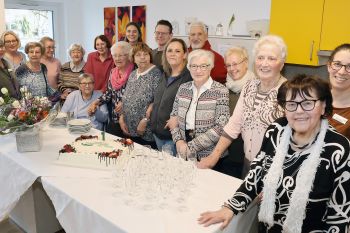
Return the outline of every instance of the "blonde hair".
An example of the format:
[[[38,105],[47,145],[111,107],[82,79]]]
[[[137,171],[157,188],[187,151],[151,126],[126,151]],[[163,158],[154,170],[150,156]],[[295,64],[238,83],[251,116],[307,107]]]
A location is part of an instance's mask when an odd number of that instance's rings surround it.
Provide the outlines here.
[[[17,42],[17,49],[21,47],[21,42],[19,36],[14,32],[10,30],[7,31],[6,30],[3,34],[2,32],[1,39],[5,45],[5,36],[10,35],[14,36],[16,38]]]
[[[234,47],[230,47],[225,53],[224,57],[225,61],[226,61],[228,57],[229,57],[233,54],[237,54],[241,59],[247,59],[247,60],[249,59],[247,51],[244,47],[236,46],[232,46]]]

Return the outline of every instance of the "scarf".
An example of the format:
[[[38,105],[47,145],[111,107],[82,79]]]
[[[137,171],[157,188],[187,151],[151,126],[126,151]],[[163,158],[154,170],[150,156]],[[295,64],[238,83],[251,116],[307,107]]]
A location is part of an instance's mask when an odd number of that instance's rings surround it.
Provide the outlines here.
[[[316,172],[320,162],[320,155],[323,151],[324,140],[328,127],[328,122],[325,118],[321,123],[321,128],[317,139],[313,146],[310,149],[311,153],[301,166],[296,178],[296,186],[291,196],[290,203],[283,226],[283,233],[301,233],[303,221],[306,214],[306,206],[308,202],[310,192],[311,192]],[[290,140],[292,133],[291,127],[287,125],[284,130],[279,143],[276,149],[276,155],[266,176],[264,181],[263,194],[263,198],[259,214],[259,221],[267,223],[271,228],[274,224],[274,218],[276,194],[279,181],[282,182],[283,170],[283,164],[288,151]]]
[[[245,83],[251,79],[252,79],[255,77],[254,73],[249,70],[248,69],[246,73],[241,79],[237,80],[234,80],[228,75],[226,79],[226,87],[230,90],[236,94],[240,93]]]
[[[131,72],[133,71],[134,65],[133,63],[130,63],[126,68],[125,72],[122,76],[119,71],[120,71],[117,67],[113,69],[112,69],[110,77],[111,84],[113,89],[118,90],[123,87],[126,83],[128,79]]]

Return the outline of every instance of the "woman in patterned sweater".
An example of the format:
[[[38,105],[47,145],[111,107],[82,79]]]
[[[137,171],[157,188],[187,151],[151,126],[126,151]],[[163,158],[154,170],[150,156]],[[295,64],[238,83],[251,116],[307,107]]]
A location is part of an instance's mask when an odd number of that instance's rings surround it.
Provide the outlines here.
[[[132,140],[142,145],[149,145],[156,149],[156,144],[153,137],[149,123],[152,106],[155,91],[159,83],[162,73],[156,66],[152,64],[152,50],[144,43],[140,42],[132,47],[131,58],[136,64],[138,68],[131,73],[126,86],[122,99],[122,111],[119,119],[119,123],[124,135],[131,137]]]
[[[58,81],[58,89],[61,94],[61,100],[64,100],[63,101],[67,98],[68,94],[75,90],[79,90],[79,86],[78,77],[84,72],[83,69],[85,65],[84,57],[85,51],[83,47],[79,44],[72,44],[68,50],[69,55],[71,59],[71,61],[64,63],[61,68]]]
[[[233,196],[219,211],[203,213],[199,219],[199,223],[206,226],[216,223],[223,222],[221,228],[225,227],[235,214],[245,211],[254,198],[262,193],[262,200],[259,212],[259,232],[275,233],[279,232],[292,233],[327,232],[347,233],[350,225],[350,144],[348,140],[329,125],[326,117],[332,113],[332,97],[328,83],[319,78],[304,75],[300,75],[282,85],[278,93],[278,104],[284,108],[286,117],[278,119],[267,129],[261,149],[253,162],[250,170],[243,183]]]
[[[281,84],[287,80],[280,73],[284,65],[286,57],[287,49],[283,39],[277,36],[269,35],[261,38],[256,42],[253,52],[254,62],[257,79],[252,79],[246,83],[242,90],[234,111],[228,123],[224,128],[224,132],[219,141],[212,154],[199,163],[197,167],[204,168],[211,168],[215,166],[222,155],[236,138],[241,134],[244,142],[244,148],[245,158],[243,172],[243,178],[247,173],[251,162],[259,151],[265,132],[269,125],[278,118],[283,116],[283,109],[277,105],[277,91]]]
[[[167,125],[171,130],[172,138],[176,145],[177,152],[181,155],[186,156],[196,156],[198,160],[209,155],[212,151],[218,140],[222,132],[224,126],[227,122],[229,117],[229,97],[228,89],[221,84],[213,80],[210,76],[210,72],[213,67],[214,61],[214,56],[212,52],[199,49],[193,51],[189,54],[187,67],[190,71],[193,81],[188,82],[181,85],[176,95],[172,113],[170,114],[173,118]],[[176,121],[174,124],[174,118]]]

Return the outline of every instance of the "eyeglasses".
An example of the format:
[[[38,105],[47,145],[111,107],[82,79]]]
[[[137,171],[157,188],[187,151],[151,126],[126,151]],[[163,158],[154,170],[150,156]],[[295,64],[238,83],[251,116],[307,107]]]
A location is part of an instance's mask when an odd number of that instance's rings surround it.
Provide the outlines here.
[[[241,59],[243,60],[237,63],[235,63],[227,64],[225,65],[227,69],[235,68],[236,67],[244,62],[247,58],[243,58],[245,59]]]
[[[210,68],[210,64],[206,64],[198,65],[193,64],[189,66],[190,70],[195,71],[196,71],[199,67],[201,71],[205,71],[208,70],[209,66]]]
[[[95,83],[93,82],[81,82],[80,85],[87,86],[92,85]]]
[[[156,31],[154,32],[156,36],[164,36],[169,34],[169,32],[162,32]]]
[[[8,40],[3,42],[6,44],[15,44],[19,41],[15,40]]]
[[[299,102],[293,101],[285,101],[284,107],[286,111],[292,112],[296,111],[298,107],[299,104],[303,110],[306,111],[310,111],[314,109],[316,103],[319,99],[315,100],[304,100]]]
[[[346,72],[350,73],[350,64],[344,65],[339,62],[339,61],[333,61],[330,66],[333,70],[338,71],[342,69],[342,67],[344,67]]]

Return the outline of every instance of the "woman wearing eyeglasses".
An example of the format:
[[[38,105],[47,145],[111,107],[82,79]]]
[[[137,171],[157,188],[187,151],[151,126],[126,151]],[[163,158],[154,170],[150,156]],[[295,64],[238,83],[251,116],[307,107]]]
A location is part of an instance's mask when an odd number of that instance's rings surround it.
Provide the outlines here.
[[[337,131],[341,133],[349,139],[350,139],[350,44],[342,44],[333,51],[331,55],[327,66],[329,74],[329,78],[332,88],[331,90],[333,98],[333,114],[328,118],[331,125],[337,129]]]
[[[229,98],[230,114],[231,116],[237,103],[239,97],[244,85],[250,80],[255,79],[255,74],[248,69],[248,55],[247,50],[243,47],[237,47],[233,46],[227,50],[224,57],[225,63],[227,70],[226,86],[229,90]],[[228,149],[228,156],[224,157],[221,162],[216,164],[215,169],[216,170],[225,174],[233,176],[239,178],[241,177],[244,159],[244,142],[240,134],[231,144]]]
[[[226,228],[233,216],[245,211],[249,205],[259,194],[263,195],[259,211],[259,232],[272,233],[286,232],[291,233],[322,232],[332,232],[347,233],[349,229],[350,208],[350,143],[344,136],[336,132],[328,123],[327,117],[332,113],[332,96],[328,83],[321,79],[313,76],[299,75],[281,86],[278,92],[278,104],[284,108],[286,117],[280,118],[270,125],[265,134],[261,149],[252,163],[249,173],[242,184],[233,196],[219,211],[202,213],[198,220],[200,224],[207,226],[217,223],[222,223],[221,228]]]
[[[199,160],[209,155],[214,148],[222,133],[224,125],[227,123],[229,116],[229,106],[228,91],[226,87],[210,78],[210,73],[214,65],[214,55],[212,52],[200,49],[191,52],[188,57],[188,62],[187,66],[190,71],[193,81],[187,82],[180,86],[175,98],[172,111],[170,115],[178,121],[174,125],[171,120],[167,125],[171,130],[172,138],[176,145],[177,152],[184,157],[195,157]]]
[[[41,42],[44,48],[44,53],[42,57],[41,58],[41,63],[45,65],[47,68],[47,75],[48,83],[50,87],[56,90],[58,86],[58,80],[61,67],[61,63],[58,59],[54,57],[55,53],[55,41],[51,38],[46,36],[42,38],[41,37],[40,44]]]
[[[67,113],[69,112],[73,113],[73,117],[76,119],[80,119],[85,118],[90,119],[93,127],[102,131],[103,127],[103,123],[107,121],[108,117],[108,111],[106,105],[104,104],[96,108],[94,112],[91,111],[89,107],[92,103],[103,94],[99,91],[94,90],[94,77],[90,74],[81,74],[78,78],[79,86],[79,90],[76,90],[67,96],[67,98],[62,107],[61,112]]]
[[[20,39],[17,34],[12,31],[6,31],[2,34],[1,39],[5,46],[6,54],[5,52],[4,59],[6,60],[10,67],[10,69],[14,71],[16,69],[21,65],[26,63],[26,58],[25,54],[17,50],[21,47],[21,44]]]
[[[93,113],[97,107],[102,104],[107,104],[109,109],[110,116],[110,120],[106,128],[107,132],[117,136],[123,137],[124,136],[119,124],[119,116],[121,112],[121,108],[122,104],[121,100],[126,88],[127,82],[131,73],[134,69],[134,65],[129,56],[132,48],[130,44],[124,41],[121,41],[111,47],[111,53],[116,67],[112,69],[109,78],[107,85],[107,91],[89,107]]]
[[[241,134],[244,142],[244,148],[245,158],[243,170],[243,178],[247,173],[251,162],[255,157],[259,150],[267,127],[278,118],[283,116],[283,109],[277,106],[277,90],[286,79],[280,73],[283,67],[286,58],[287,48],[282,38],[274,35],[269,35],[260,38],[255,44],[253,51],[255,72],[257,78],[251,80],[244,86],[234,111],[228,123],[224,128],[224,131],[211,155],[201,161],[198,165],[199,168],[213,168],[233,141]]]

